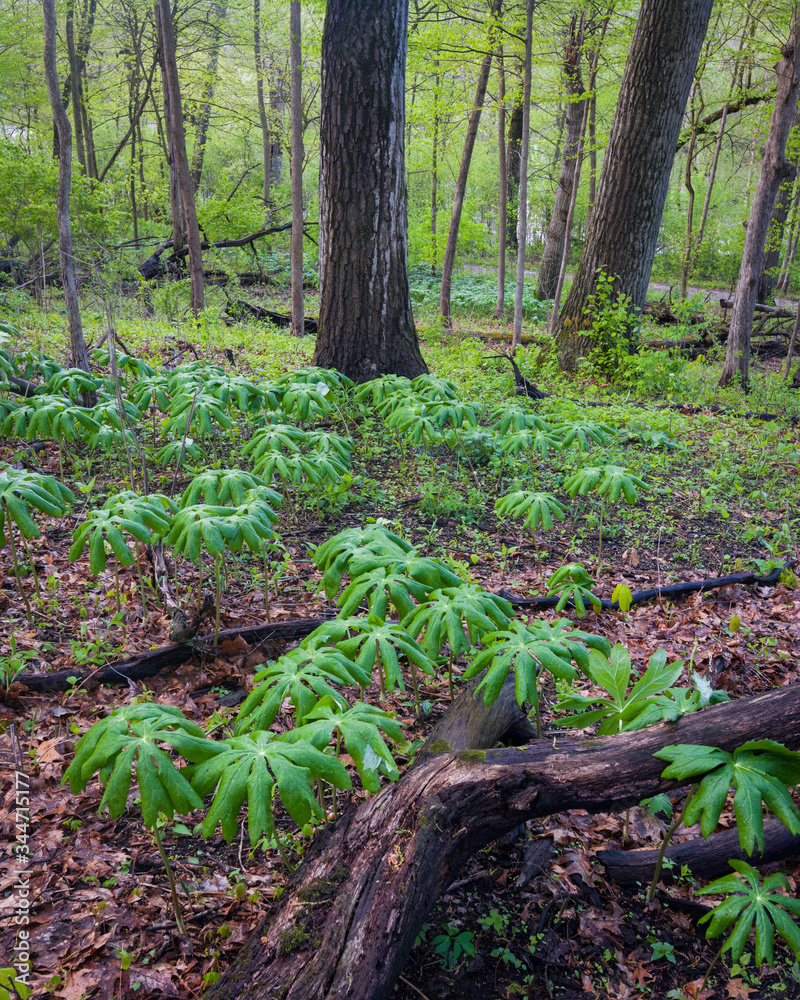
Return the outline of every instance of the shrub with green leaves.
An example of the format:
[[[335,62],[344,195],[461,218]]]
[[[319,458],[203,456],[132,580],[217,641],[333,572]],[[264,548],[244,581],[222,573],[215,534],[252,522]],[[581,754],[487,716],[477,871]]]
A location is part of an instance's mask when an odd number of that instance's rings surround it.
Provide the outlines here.
[[[556,720],[554,724],[583,729],[598,723],[597,735],[606,735],[638,729],[654,720],[646,711],[655,698],[674,684],[683,671],[684,661],[679,660],[667,665],[666,651],[658,649],[650,658],[647,670],[633,685],[628,693],[634,675],[629,652],[621,644],[617,644],[607,654],[597,649],[590,650],[587,673],[590,679],[608,693],[608,697],[589,697],[572,694],[558,701],[554,707],[556,711],[575,712],[579,714]]]
[[[100,426],[92,411],[74,404],[64,395],[47,395],[33,396],[7,414],[0,428],[1,435],[24,438],[28,440],[38,439],[53,440],[58,442],[73,441],[81,439],[88,440],[92,433],[96,433]]]
[[[263,497],[276,505],[282,502],[279,494],[268,488],[267,483],[260,477],[241,469],[208,469],[196,476],[185,490],[179,502],[181,508],[197,504],[201,497],[205,504],[219,506],[231,502],[238,505],[244,503],[246,491],[259,488]]]
[[[69,489],[53,477],[14,468],[8,465],[0,468],[0,544],[10,546],[14,572],[19,592],[25,604],[28,620],[32,625],[32,612],[29,600],[22,584],[12,524],[17,526],[24,546],[28,552],[26,539],[38,537],[41,532],[31,516],[31,507],[40,512],[55,517],[63,516],[76,499]],[[28,553],[34,584],[38,589],[38,580],[33,559]]]
[[[316,548],[312,556],[313,562],[323,574],[323,589],[328,599],[333,599],[339,591],[343,575],[348,574],[351,561],[360,556],[367,557],[374,555],[399,560],[414,549],[412,545],[398,535],[379,525],[371,525],[364,528],[352,528],[341,531]]]
[[[313,648],[300,647],[287,653],[257,673],[253,679],[257,684],[240,707],[235,729],[237,735],[249,730],[268,729],[275,720],[285,699],[289,698],[295,710],[295,725],[300,727],[319,699],[330,695],[335,702],[347,707],[343,696],[332,687],[332,683],[342,686],[359,686],[362,690],[371,683],[371,673],[353,662],[335,647],[314,645]]]
[[[546,669],[555,677],[564,680],[575,680],[579,675],[571,664],[572,660],[587,674],[590,666],[590,651],[594,650],[603,655],[609,655],[612,649],[606,639],[574,628],[568,619],[559,619],[552,624],[544,621],[535,621],[528,625],[518,621],[510,622],[507,627],[485,635],[482,640],[482,649],[473,659],[464,675],[464,679],[470,679],[487,669],[487,673],[478,686],[484,690],[484,700],[487,705],[496,700],[510,670],[514,668],[517,700],[520,707],[527,701],[536,706],[538,702],[538,679],[541,669]]]
[[[153,829],[160,813],[168,818],[202,808],[202,800],[175,766],[169,755],[159,745],[166,742],[188,761],[201,761],[213,753],[214,744],[206,738],[202,729],[183,715],[178,708],[150,703],[136,703],[116,710],[93,725],[77,743],[74,759],[65,772],[63,781],[76,794],[85,790],[91,777],[97,772],[105,790],[99,808],[108,807],[111,817],[116,818],[125,810],[134,769],[138,780],[143,819],[148,828]]]
[[[331,642],[359,667],[372,674],[374,667],[378,668],[382,698],[396,688],[405,689],[402,672],[399,665],[398,652],[409,662],[412,674],[415,701],[419,703],[419,694],[416,667],[429,676],[435,676],[436,663],[400,624],[385,621],[385,617],[370,615],[366,619],[357,617],[339,618],[324,624],[307,638],[306,642]]]
[[[394,781],[399,777],[397,766],[382,734],[386,735],[392,743],[401,743],[403,739],[402,726],[389,713],[371,705],[358,702],[346,709],[333,698],[326,696],[309,713],[304,724],[286,735],[286,740],[304,739],[321,749],[327,747],[335,733],[338,752],[342,742],[357,769],[364,788],[374,794],[380,789],[381,774]]]
[[[229,843],[238,832],[240,810],[246,798],[248,803],[248,831],[251,845],[255,846],[265,831],[280,846],[273,820],[273,799],[276,791],[286,811],[299,827],[305,826],[311,819],[322,815],[322,809],[312,791],[312,778],[324,779],[338,789],[353,788],[344,765],[293,732],[290,739],[263,731],[255,731],[212,743],[213,755],[186,769],[193,792],[203,799],[213,792],[214,797],[202,824],[202,835],[207,838],[221,825],[223,835]]]

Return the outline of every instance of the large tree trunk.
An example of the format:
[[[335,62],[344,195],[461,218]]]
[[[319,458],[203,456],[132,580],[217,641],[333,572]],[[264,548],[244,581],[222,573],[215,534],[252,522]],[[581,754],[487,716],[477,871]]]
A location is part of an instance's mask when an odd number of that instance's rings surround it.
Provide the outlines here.
[[[291,333],[296,336],[304,336],[303,255],[303,161],[304,157],[302,115],[302,61],[301,6],[300,0],[292,0],[290,7],[290,51],[291,71],[290,94],[291,136],[291,187],[292,221],[290,253],[292,294],[291,323]]]
[[[712,7],[712,0],[643,0],[629,55],[602,170],[594,214],[573,285],[560,317],[556,340],[562,367],[573,368],[578,358],[595,346],[587,331],[591,320],[584,311],[596,286],[596,272],[601,269],[614,278],[616,293],[630,296],[634,309],[644,304],[683,113]]]
[[[562,257],[565,249],[567,215],[571,201],[586,100],[580,98],[584,92],[580,66],[583,37],[577,34],[577,18],[573,18],[565,49],[563,69],[567,100],[566,109],[566,134],[561,169],[556,190],[553,208],[546,234],[545,244],[538,277],[537,299],[541,300],[554,298]]]
[[[469,120],[456,187],[443,263],[442,281],[440,299],[440,314],[444,323],[449,326],[451,321],[451,289],[458,234],[472,155],[479,127],[493,56],[490,39],[489,48],[481,63],[473,108]],[[490,22],[496,17],[502,0],[492,0],[492,6],[489,14]],[[490,27],[490,36],[494,34],[493,23]]]
[[[800,164],[800,109],[796,109],[792,129],[795,137],[787,140],[787,159],[789,171],[779,190],[772,216],[757,294],[757,302],[764,304],[772,297],[776,288],[781,266],[781,255],[784,239],[786,223],[789,217],[794,186]],[[793,146],[790,154],[789,146]]]
[[[532,78],[532,20],[535,0],[527,0],[523,94],[522,138],[519,165],[519,190],[517,224],[517,257],[513,328],[511,346],[512,354],[521,343],[522,313],[524,282],[525,254],[527,241],[527,216],[528,212],[527,181],[529,154],[530,126],[530,106]]]
[[[191,308],[196,317],[204,307],[204,282],[201,243],[191,176],[186,148],[185,133],[177,66],[176,41],[169,0],[157,0],[157,10],[159,21],[163,64],[169,96],[171,126],[170,130],[172,155],[175,162],[178,186],[187,230],[188,264],[191,286]]]
[[[765,245],[774,206],[780,186],[792,170],[785,156],[785,149],[800,94],[800,5],[795,3],[790,37],[782,49],[782,59],[776,64],[777,90],[767,140],[763,148],[761,169],[747,228],[742,262],[730,322],[725,361],[719,385],[726,385],[738,373],[745,391],[749,388],[750,343],[758,282],[762,269]]]
[[[197,128],[190,172],[193,194],[198,191],[201,179],[210,123],[212,102],[217,74],[223,22],[226,16],[227,0],[219,0],[215,7],[212,15],[213,19],[212,38]]]
[[[621,809],[675,785],[660,778],[665,765],[652,754],[667,745],[683,743],[712,745],[731,750],[751,738],[774,738],[795,749],[800,743],[800,684],[708,709],[642,731],[605,738],[548,737],[525,749],[442,752],[411,770],[400,782],[348,811],[306,858],[272,920],[259,926],[231,968],[208,992],[209,1000],[367,1000],[386,1000],[427,914],[472,854],[525,821],[574,808],[594,812]]]
[[[89,359],[83,331],[73,264],[73,250],[70,217],[70,201],[72,150],[72,139],[70,123],[62,102],[57,73],[56,58],[56,25],[55,0],[43,0],[44,22],[44,69],[59,147],[58,157],[59,163],[57,197],[57,216],[59,232],[59,259],[64,298],[69,328],[71,364],[89,372]],[[95,392],[84,395],[84,405],[91,406],[96,402]]]
[[[412,312],[408,275],[407,204],[404,158],[405,83],[408,0],[330,0],[323,29],[320,152],[320,330],[316,343],[315,364],[336,369],[360,382],[389,372],[413,377],[428,371],[420,352]]]

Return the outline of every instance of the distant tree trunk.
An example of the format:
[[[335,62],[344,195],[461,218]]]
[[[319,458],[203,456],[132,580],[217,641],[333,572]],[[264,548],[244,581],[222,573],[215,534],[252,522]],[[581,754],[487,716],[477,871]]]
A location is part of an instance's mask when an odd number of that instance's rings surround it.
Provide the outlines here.
[[[498,320],[503,319],[505,308],[506,255],[507,239],[507,174],[506,151],[506,110],[505,103],[506,91],[503,47],[501,42],[498,48],[497,62],[498,72],[498,170],[499,196],[497,231],[498,235],[498,271],[497,300],[494,318]]]
[[[44,22],[44,69],[53,116],[59,142],[59,169],[56,207],[59,231],[59,260],[70,338],[71,365],[89,371],[89,359],[83,331],[73,264],[73,251],[70,220],[70,199],[72,152],[71,127],[61,98],[56,65],[56,41],[57,33],[55,7],[55,0],[43,0]],[[84,395],[84,404],[91,407],[96,401],[95,392]]]
[[[438,260],[438,155],[440,122],[439,109],[439,98],[441,79],[439,72],[439,58],[432,60],[436,70],[434,81],[434,103],[432,149],[431,172],[431,274],[435,276]]]
[[[758,282],[762,269],[765,245],[776,197],[781,184],[790,173],[791,168],[785,156],[785,149],[800,94],[800,4],[795,4],[790,37],[782,49],[782,59],[776,64],[777,84],[775,104],[771,117],[769,132],[762,153],[761,169],[752,208],[748,222],[742,262],[731,314],[725,361],[720,379],[720,386],[729,383],[738,371],[744,391],[749,388],[750,343]]]
[[[453,205],[443,263],[443,270],[440,300],[440,313],[444,324],[451,325],[451,307],[450,298],[458,235],[471,160],[478,131],[490,72],[493,55],[490,41],[490,46],[481,63],[473,108],[470,117],[458,177],[456,183]],[[493,0],[489,15],[491,23],[497,15],[502,0]],[[490,27],[490,36],[494,34],[493,22]]]
[[[412,312],[408,276],[407,207],[404,153],[405,119],[405,81],[408,15],[408,0],[329,0],[323,29],[320,150],[320,330],[316,341],[315,364],[337,369],[357,381],[365,381],[388,372],[415,377],[428,371],[420,352]]]
[[[686,162],[684,174],[684,185],[688,193],[688,198],[686,214],[686,237],[680,277],[680,299],[685,299],[687,295],[688,282],[692,259],[693,231],[693,220],[695,196],[695,190],[692,181],[692,169],[695,152],[697,136],[697,128],[703,108],[702,97],[695,108],[695,99],[698,89],[697,77],[690,102],[692,108],[691,112],[692,130],[686,153]]]
[[[65,27],[70,71],[69,76],[70,89],[75,135],[77,157],[82,173],[86,175],[86,157],[84,144],[80,89],[81,82],[74,34],[74,1],[70,0],[67,6]]]
[[[523,112],[523,104],[520,98],[512,107],[508,128],[508,139],[506,160],[507,172],[507,219],[506,226],[508,247],[515,251],[517,247],[517,202],[520,177],[520,157],[522,141]]]
[[[564,53],[563,72],[566,89],[566,133],[561,170],[557,185],[551,218],[547,229],[544,248],[538,276],[537,299],[541,300],[554,298],[558,275],[566,241],[566,223],[575,178],[578,152],[586,99],[579,99],[584,92],[580,66],[583,37],[577,30],[577,19],[574,15]]]
[[[560,318],[555,338],[562,366],[569,368],[595,344],[586,331],[590,321],[584,311],[596,286],[596,272],[601,269],[614,279],[615,292],[630,296],[634,309],[643,307],[683,114],[711,10],[713,0],[643,0],[623,79],[603,167],[593,219],[573,284]]]
[[[796,188],[792,210],[793,217],[783,261],[781,267],[781,274],[777,283],[776,290],[786,293],[788,289],[790,273],[795,257],[800,236],[800,182]]]
[[[161,137],[169,169],[169,182],[168,189],[170,206],[172,235],[171,239],[173,250],[177,252],[183,248],[184,243],[185,221],[182,201],[179,188],[177,159],[174,148],[172,123],[171,104],[167,72],[164,60],[165,49],[158,14],[158,0],[156,0],[156,22],[162,83],[162,97],[164,120],[164,128]]]
[[[790,211],[794,186],[800,164],[800,109],[796,109],[793,124],[793,135],[787,142],[787,152],[788,173],[780,188],[776,201],[769,230],[762,269],[758,285],[757,302],[766,303],[774,294],[780,272],[781,255],[786,225]]]
[[[517,258],[513,329],[511,345],[512,355],[521,342],[525,257],[527,234],[527,179],[529,156],[531,82],[532,72],[532,22],[535,0],[526,0],[526,24],[523,99],[522,141],[519,166],[519,189],[517,235]]]
[[[290,96],[291,131],[291,190],[292,212],[291,246],[290,250],[292,290],[291,333],[296,336],[304,336],[303,255],[303,163],[304,157],[302,111],[302,65],[301,0],[291,0],[290,11],[290,59],[291,65]]]
[[[264,173],[262,187],[262,199],[266,207],[269,205],[272,170],[271,155],[271,145],[272,141],[266,111],[264,92],[264,79],[261,48],[261,15],[260,0],[254,0],[254,55],[256,78],[256,95],[262,139],[262,152]]]
[[[170,0],[158,0],[157,8],[161,32],[162,55],[170,101],[171,125],[171,147],[176,166],[177,179],[187,230],[188,264],[191,286],[191,307],[195,317],[204,307],[204,283],[201,244],[191,176],[186,148],[182,108],[177,66],[176,43],[171,11]]]
[[[270,89],[270,108],[273,122],[282,122],[286,106],[286,86],[285,81],[277,69],[274,74],[274,81],[276,85]],[[283,160],[283,153],[280,138],[280,131],[277,127],[271,133],[270,163],[271,167],[271,185],[277,185],[281,180]]]
[[[197,192],[201,179],[211,114],[211,105],[214,93],[222,34],[222,26],[226,16],[227,0],[219,0],[214,6],[212,38],[198,121],[190,173],[193,193]]]

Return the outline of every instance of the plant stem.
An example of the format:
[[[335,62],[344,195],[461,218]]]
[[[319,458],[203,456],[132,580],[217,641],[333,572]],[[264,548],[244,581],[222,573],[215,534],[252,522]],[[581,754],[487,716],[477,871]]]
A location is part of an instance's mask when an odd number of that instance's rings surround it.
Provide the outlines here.
[[[725,940],[716,953],[704,976],[699,990],[697,995],[701,996],[707,982],[708,978],[716,963],[722,954],[726,943]]]
[[[26,540],[25,536],[21,534],[21,538],[30,566],[34,584],[35,593],[37,597],[40,597],[40,591],[39,580],[32,554]]]
[[[121,613],[121,608],[119,584],[119,574],[117,561],[115,558],[114,563],[115,585],[115,593],[117,613]]]
[[[687,796],[682,809],[674,819],[664,836],[656,863],[653,878],[647,893],[646,900],[648,904],[653,900],[668,845],[675,831],[683,819],[687,809],[694,796],[697,786],[693,786]]]
[[[221,559],[217,558],[215,565],[216,589],[215,633],[214,634],[214,645],[216,646],[218,642],[218,638],[220,621],[221,582]]]
[[[418,682],[416,667],[412,659],[410,660],[410,664],[412,679],[412,684],[414,693],[415,711],[416,718],[419,718],[420,714],[420,704]]]
[[[142,573],[139,559],[137,558],[136,562],[137,572],[139,580],[142,603],[143,621],[143,625],[147,624],[146,596],[144,575]]]
[[[26,610],[29,626],[33,627],[33,618],[31,606],[27,595],[23,587],[21,577],[19,570],[18,561],[13,535],[13,528],[7,510],[5,510],[5,522],[8,529],[8,536],[12,559],[14,573],[19,592],[23,600]]]
[[[288,873],[293,874],[294,869],[287,857],[280,839],[280,835],[275,831],[274,838],[284,865]]]
[[[386,689],[384,673],[381,655],[380,652],[380,647],[376,645],[376,661],[378,669],[380,690],[380,699],[383,703],[386,698]]]
[[[452,703],[454,700],[453,673],[453,657],[451,653],[448,662],[448,679],[450,699]]]
[[[263,549],[264,581],[264,594],[266,621],[270,623],[269,590],[269,567],[267,549],[266,544]]]
[[[187,936],[186,930],[182,915],[173,873],[168,859],[164,850],[160,835],[157,826],[154,826],[152,831],[154,840],[161,857],[164,864],[171,892],[176,921],[179,933],[183,936]]]

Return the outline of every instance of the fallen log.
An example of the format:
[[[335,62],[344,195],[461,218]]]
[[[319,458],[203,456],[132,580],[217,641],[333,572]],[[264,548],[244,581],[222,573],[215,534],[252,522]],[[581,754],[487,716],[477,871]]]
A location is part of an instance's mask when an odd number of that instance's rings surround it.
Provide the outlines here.
[[[733,585],[748,585],[773,586],[777,584],[782,573],[795,564],[793,560],[782,565],[766,576],[760,576],[754,573],[745,573],[735,574],[720,578],[684,582],[635,592],[631,597],[631,605],[666,597],[672,598],[690,593],[701,592]],[[525,598],[520,598],[504,588],[497,594],[515,606],[529,608],[551,608],[557,606],[560,596]],[[601,599],[600,604],[604,610],[619,610],[619,602]],[[574,603],[570,600],[567,605],[574,608]]]
[[[713,879],[731,873],[728,860],[743,860],[755,866],[779,861],[800,853],[800,836],[793,835],[779,819],[771,819],[764,822],[764,838],[765,848],[763,854],[756,848],[751,857],[740,848],[737,828],[713,834],[707,841],[701,838],[668,846],[665,857],[675,865],[674,871],[667,867],[662,870],[661,881],[669,885],[680,875],[682,866],[686,866],[692,873],[704,879]],[[605,869],[606,875],[619,885],[626,888],[646,885],[652,880],[659,849],[629,851],[609,850],[596,852],[595,857]]]
[[[113,662],[97,670],[81,670],[76,668],[49,673],[24,672],[17,676],[15,682],[33,691],[43,692],[67,690],[74,685],[69,680],[77,678],[78,686],[91,678],[91,684],[125,683],[129,680],[139,680],[151,676],[168,667],[181,665],[198,653],[208,652],[214,649],[213,634],[188,642],[174,643],[126,659]],[[220,631],[218,638],[219,644],[239,638],[250,644],[269,641],[290,641],[304,637],[329,619],[320,618],[297,619],[239,627]]]
[[[240,321],[244,316],[248,316],[260,322],[268,322],[280,328],[291,328],[291,317],[273,311],[260,306],[255,306],[243,300],[237,300],[234,302],[230,302],[226,308],[226,314],[235,321]],[[304,328],[306,333],[318,333],[318,320],[307,316],[304,321]]]
[[[652,755],[666,745],[678,743],[709,744],[730,750],[753,737],[778,739],[794,749],[800,744],[800,684],[716,707],[641,731],[604,738],[549,738],[525,749],[469,750],[439,754],[409,771],[400,781],[352,808],[318,840],[293,878],[274,917],[258,926],[235,961],[206,995],[211,1000],[386,1000],[426,917],[439,895],[454,881],[469,856],[527,820],[578,807],[593,812],[620,809],[675,786],[659,777],[665,765]]]

